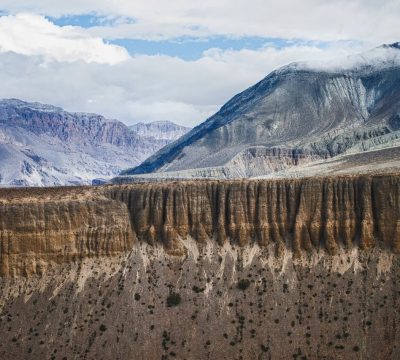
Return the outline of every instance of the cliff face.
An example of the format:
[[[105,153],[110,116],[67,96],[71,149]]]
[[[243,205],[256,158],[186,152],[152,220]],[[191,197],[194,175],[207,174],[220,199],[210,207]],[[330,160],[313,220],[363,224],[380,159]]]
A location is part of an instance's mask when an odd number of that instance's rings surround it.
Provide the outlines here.
[[[297,257],[303,252],[324,249],[330,254],[336,254],[341,247],[368,249],[376,246],[389,249],[396,253],[400,252],[400,176],[378,176],[315,178],[298,180],[222,181],[203,181],[125,185],[83,190],[58,190],[58,194],[42,198],[47,190],[42,190],[34,196],[20,192],[0,203],[1,275],[27,275],[40,272],[50,263],[66,262],[79,257],[109,255],[128,252],[133,248],[136,239],[153,245],[162,244],[171,255],[183,256],[186,252],[185,242],[191,236],[200,246],[210,240],[221,246],[228,242],[242,247],[256,243],[261,246],[275,245],[278,256],[284,248],[290,248]]]
[[[0,190],[0,309],[1,359],[174,359],[353,359],[396,360],[400,358],[400,298],[399,293],[400,257],[396,254],[399,250],[400,176],[393,175],[273,181],[177,182],[86,188]]]
[[[35,199],[17,196],[13,201],[0,203],[0,272],[2,276],[26,276],[43,272],[49,265],[68,262],[86,257],[106,255],[113,255],[128,251],[133,247],[133,241],[129,218],[124,205],[114,201],[99,198],[94,199],[81,194],[69,194],[71,195],[59,198],[41,200],[40,195]]]
[[[400,199],[399,195],[400,180],[399,176],[383,176],[367,177],[356,177],[319,178],[296,180],[228,181],[220,182],[216,181],[184,182],[118,186],[112,187],[107,190],[110,197],[127,204],[130,214],[133,230],[139,239],[152,243],[161,242],[172,252],[179,254],[183,248],[181,240],[189,235],[202,244],[209,238],[214,239],[222,246],[226,241],[243,246],[256,241],[261,247],[272,243],[278,245],[278,249],[286,246],[293,249],[297,255],[302,251],[323,248],[333,255],[342,246],[347,247],[358,246],[364,249],[379,246],[387,247],[396,252],[400,252]]]

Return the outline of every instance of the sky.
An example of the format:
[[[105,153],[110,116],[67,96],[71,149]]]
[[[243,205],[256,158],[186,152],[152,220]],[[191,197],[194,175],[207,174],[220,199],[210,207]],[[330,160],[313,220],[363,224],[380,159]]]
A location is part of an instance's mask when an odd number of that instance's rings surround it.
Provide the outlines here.
[[[400,0],[201,0],[95,0],[0,0],[0,98],[17,98],[28,101],[37,101],[62,107],[70,111],[93,112],[131,124],[142,121],[170,120],[186,126],[195,126],[217,111],[231,97],[260,80],[273,70],[290,62],[342,58],[382,44],[400,41],[398,26],[400,18]]]

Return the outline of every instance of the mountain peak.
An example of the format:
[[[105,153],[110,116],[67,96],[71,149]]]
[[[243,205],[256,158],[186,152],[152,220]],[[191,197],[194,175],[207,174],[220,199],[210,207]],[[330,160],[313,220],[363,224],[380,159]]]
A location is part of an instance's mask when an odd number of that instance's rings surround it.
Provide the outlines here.
[[[176,139],[165,138],[162,128],[151,136],[141,136],[117,120],[107,120],[102,115],[73,112],[69,112],[55,106],[9,98],[0,100],[0,161],[1,165],[0,174],[0,185],[15,186],[27,186],[89,184],[92,179],[106,179],[116,175],[124,168],[137,165],[146,158],[165,145]]]
[[[385,133],[394,132],[393,137],[400,134],[399,106],[400,82],[400,42],[375,48],[361,54],[326,62],[300,62],[292,63],[274,71],[255,85],[233,97],[217,113],[172,144],[165,147],[136,168],[125,171],[123,175],[133,175],[154,172],[177,172],[183,176],[190,171],[203,174],[222,174],[226,177],[262,176],[300,164],[329,158],[352,151],[357,152],[372,148],[381,141],[391,145]],[[362,145],[358,139],[364,139]]]
[[[45,104],[43,104],[39,102],[29,102],[14,98],[6,98],[4,99],[0,99],[0,107],[10,107],[21,108],[25,107],[36,110],[43,111],[60,112],[64,111],[62,108],[51,105]]]
[[[388,47],[398,49],[400,49],[400,42],[396,42],[396,43],[389,44]]]

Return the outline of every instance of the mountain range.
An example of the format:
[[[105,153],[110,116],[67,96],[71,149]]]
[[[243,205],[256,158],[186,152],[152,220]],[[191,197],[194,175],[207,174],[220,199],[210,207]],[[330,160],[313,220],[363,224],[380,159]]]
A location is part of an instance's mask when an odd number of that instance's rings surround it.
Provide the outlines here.
[[[163,121],[156,121],[148,123],[139,122],[139,123],[129,126],[130,129],[136,132],[139,136],[146,137],[153,137],[157,139],[169,141],[174,141],[176,140],[185,134],[191,129],[187,127],[179,125],[167,120]]]
[[[141,124],[136,127],[130,128],[120,121],[107,119],[100,115],[95,114],[67,112],[58,107],[36,103],[30,103],[15,99],[5,99],[0,101],[0,160],[2,165],[0,169],[0,185],[11,186],[42,186],[65,185],[92,184],[93,179],[100,178],[107,179],[117,175],[122,169],[140,164],[146,158],[175,139],[187,129],[169,122],[159,122],[149,125]],[[146,127],[152,130],[146,133],[139,129]]]
[[[119,179],[125,181],[131,176],[183,178],[222,178],[300,176],[324,174],[378,171],[400,168],[400,43],[381,46],[360,54],[328,62],[296,62],[277,69],[253,86],[233,97],[217,113],[173,143],[161,149],[137,167],[125,171]]]

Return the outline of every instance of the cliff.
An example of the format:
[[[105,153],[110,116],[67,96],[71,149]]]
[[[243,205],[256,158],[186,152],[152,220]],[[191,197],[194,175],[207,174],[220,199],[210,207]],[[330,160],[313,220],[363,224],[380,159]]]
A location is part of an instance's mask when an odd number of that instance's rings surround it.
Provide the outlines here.
[[[205,181],[125,185],[110,187],[106,191],[111,198],[126,203],[130,213],[132,228],[139,239],[153,243],[160,242],[175,254],[184,249],[180,240],[190,236],[201,244],[210,238],[216,240],[219,245],[223,245],[225,241],[244,246],[256,241],[261,247],[272,243],[281,247],[286,246],[293,249],[298,256],[302,250],[325,248],[329,254],[335,254],[340,246],[349,248],[355,246],[365,249],[377,246],[390,248],[395,252],[400,252],[400,235],[399,231],[400,201],[399,195],[400,176],[374,176],[313,178],[294,180]]]
[[[399,281],[400,267],[398,224],[400,175],[389,175],[272,181],[217,181],[175,182],[97,187],[0,190],[0,335],[0,359],[28,359],[189,359],[354,359],[395,360],[400,359],[400,311]]]
[[[85,188],[22,191],[12,190],[3,191],[0,212],[1,275],[27,275],[42,272],[48,264],[65,262],[84,257],[109,255],[127,253],[134,247],[135,239],[153,245],[162,244],[170,255],[183,256],[187,253],[185,243],[190,236],[200,246],[210,240],[222,247],[226,242],[243,247],[256,243],[260,246],[274,245],[278,256],[286,248],[293,250],[295,256],[300,256],[304,252],[323,249],[329,254],[336,254],[340,248],[354,248],[369,249],[374,247],[385,248],[396,253],[400,253],[400,177],[396,175],[375,176],[315,178],[295,180],[223,181],[170,182]]]
[[[6,190],[1,191],[0,210],[0,275],[20,275],[26,276],[43,272],[46,268],[53,264],[57,264],[92,256],[113,255],[128,251],[133,247],[133,241],[129,218],[124,205],[111,200],[99,197],[95,198],[90,194],[79,189],[74,190],[62,189]]]

